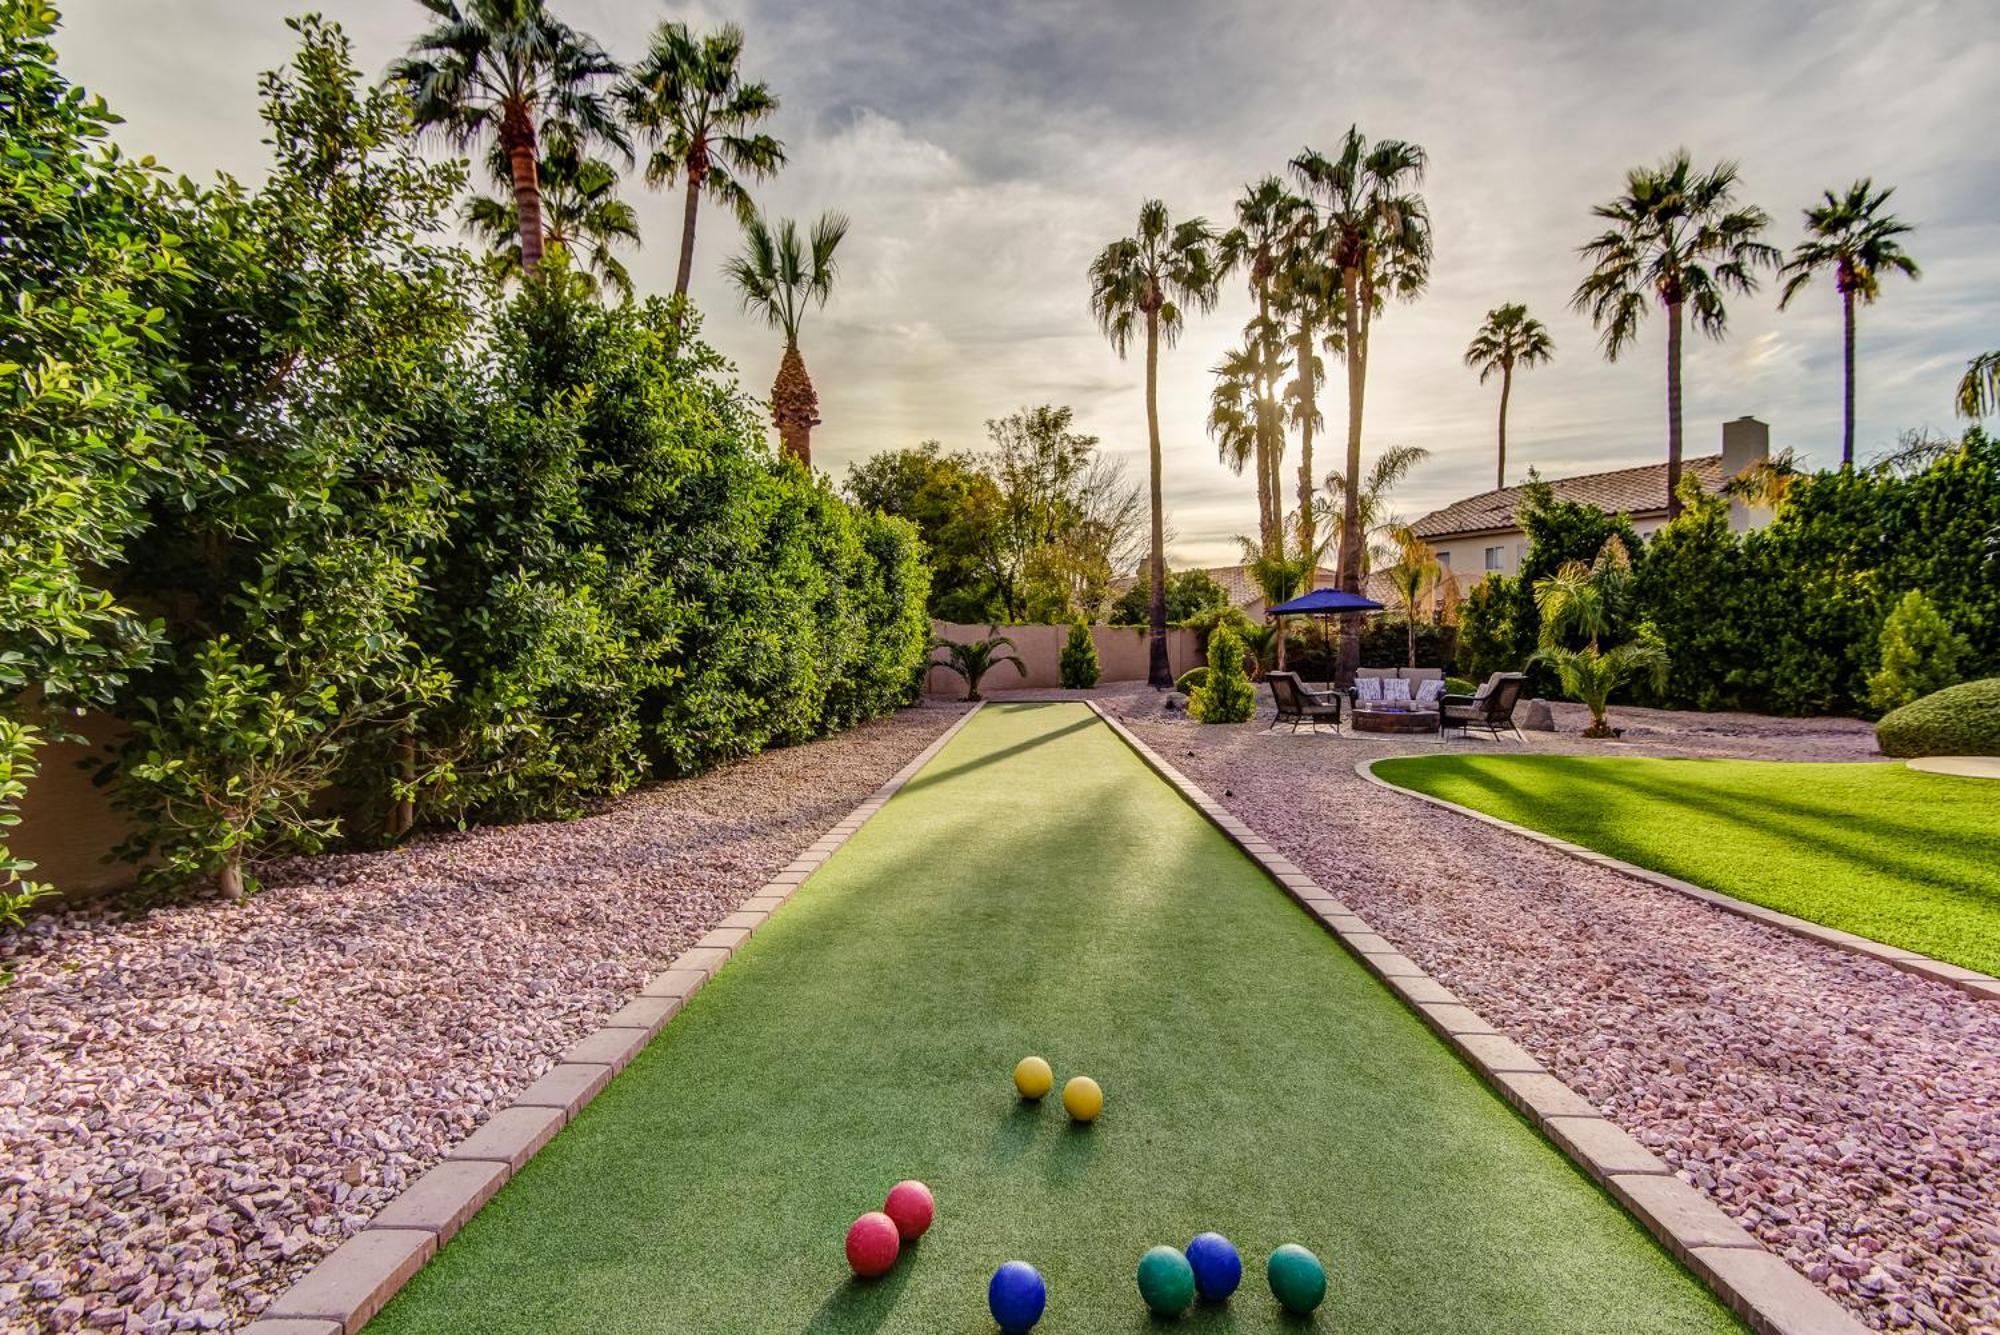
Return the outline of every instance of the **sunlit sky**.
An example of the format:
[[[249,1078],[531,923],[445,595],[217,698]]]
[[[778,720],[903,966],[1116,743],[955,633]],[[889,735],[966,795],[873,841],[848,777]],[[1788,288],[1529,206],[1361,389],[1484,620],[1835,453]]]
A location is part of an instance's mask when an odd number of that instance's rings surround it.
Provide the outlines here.
[[[1967,358],[2000,344],[2000,145],[1992,99],[2000,45],[1990,0],[1771,0],[1640,5],[1565,1],[1389,5],[1305,0],[1220,5],[1161,0],[1010,4],[978,0],[745,0],[692,6],[553,0],[556,11],[629,61],[659,20],[738,21],[748,30],[747,72],[774,85],[790,167],[758,197],[775,214],[844,210],[854,220],[832,304],[808,319],[801,342],[823,402],[814,461],[838,478],[868,453],[936,438],[955,449],[984,446],[984,421],[1037,402],[1066,403],[1139,478],[1146,464],[1141,361],[1118,359],[1092,325],[1084,270],[1098,248],[1130,230],[1143,197],[1224,223],[1245,182],[1279,170],[1305,145],[1331,149],[1348,125],[1425,146],[1437,252],[1429,291],[1379,321],[1371,363],[1364,453],[1405,442],[1433,452],[1395,498],[1408,516],[1491,486],[1497,381],[1481,386],[1460,357],[1486,309],[1521,300],[1552,329],[1557,360],[1518,379],[1510,419],[1509,481],[1642,463],[1664,458],[1664,320],[1656,314],[1616,365],[1604,361],[1587,320],[1568,312],[1593,204],[1615,193],[1625,169],[1687,146],[1700,163],[1738,159],[1746,198],[1773,214],[1772,242],[1793,245],[1804,205],[1863,174],[1893,185],[1923,280],[1894,280],[1861,319],[1857,450],[1865,460],[1912,427],[1954,428],[1949,393]],[[262,174],[255,78],[288,57],[287,5],[266,0],[72,0],[61,45],[65,69],[122,113],[121,143],[195,177]],[[1688,452],[1713,452],[1723,419],[1754,413],[1813,464],[1838,460],[1840,319],[1832,285],[1820,282],[1780,315],[1773,287],[1733,303],[1726,342],[1690,341],[1685,378]],[[1224,469],[1203,429],[1212,365],[1238,339],[1251,304],[1238,281],[1212,315],[1197,316],[1161,364],[1165,478],[1175,564],[1229,562],[1256,518],[1251,482]],[[742,315],[719,270],[738,242],[733,220],[705,210],[692,288],[712,338],[761,397],[777,365],[777,337]],[[321,9],[354,36],[364,68],[379,73],[427,19],[415,0],[332,0]],[[681,196],[650,192],[630,179],[646,242],[629,260],[643,291],[671,290]],[[1343,382],[1337,365],[1322,407],[1335,434],[1314,448],[1322,472],[1344,440]]]

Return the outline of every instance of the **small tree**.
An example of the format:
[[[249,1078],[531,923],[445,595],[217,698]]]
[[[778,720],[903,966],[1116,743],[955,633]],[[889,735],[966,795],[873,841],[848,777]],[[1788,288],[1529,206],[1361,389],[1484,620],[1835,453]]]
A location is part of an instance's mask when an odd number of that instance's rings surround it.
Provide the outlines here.
[[[1583,735],[1597,739],[1614,735],[1605,717],[1609,695],[1622,684],[1645,673],[1651,677],[1657,690],[1664,690],[1669,661],[1663,640],[1650,622],[1639,622],[1631,639],[1605,650],[1599,641],[1613,632],[1630,598],[1632,571],[1624,544],[1615,536],[1607,539],[1595,562],[1588,566],[1579,561],[1568,561],[1553,575],[1534,582],[1534,600],[1542,620],[1541,645],[1533,659],[1552,665],[1565,691],[1589,707],[1593,722]],[[1562,640],[1572,633],[1588,640],[1582,648],[1568,647]]]
[[[1210,637],[1208,651],[1209,674],[1205,682],[1193,689],[1188,710],[1192,717],[1209,724],[1248,722],[1255,714],[1255,689],[1249,681],[1245,665],[1245,652],[1241,639],[1228,626],[1219,626]]]
[[[969,702],[980,701],[979,684],[989,671],[1003,663],[1012,663],[1020,677],[1026,675],[1026,665],[1015,653],[1001,651],[1015,649],[1015,644],[1010,638],[993,633],[998,627],[989,627],[989,637],[963,642],[940,638],[933,643],[933,650],[945,650],[946,657],[942,660],[933,659],[933,665],[943,667],[967,681],[967,692],[963,699]]]
[[[1869,679],[1869,703],[1874,709],[1885,713],[1959,682],[1961,665],[1970,648],[1966,638],[1953,630],[1921,590],[1908,591],[1885,620],[1880,637],[1880,667]]]
[[[1067,689],[1089,689],[1096,685],[1100,677],[1100,664],[1093,637],[1088,626],[1080,622],[1072,624],[1060,657],[1059,669],[1061,685]]]

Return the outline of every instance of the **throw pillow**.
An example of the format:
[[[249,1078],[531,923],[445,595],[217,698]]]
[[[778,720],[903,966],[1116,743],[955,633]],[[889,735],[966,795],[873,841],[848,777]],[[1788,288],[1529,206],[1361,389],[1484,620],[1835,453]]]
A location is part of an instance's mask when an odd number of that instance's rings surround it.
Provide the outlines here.
[[[1372,677],[1358,677],[1355,682],[1358,703],[1380,703],[1383,699],[1383,679]]]
[[[1444,692],[1444,683],[1440,680],[1425,680],[1417,684],[1415,703],[1419,708],[1428,708],[1435,705]]]
[[[1407,704],[1411,702],[1410,682],[1399,678],[1382,680],[1383,698],[1385,703]]]

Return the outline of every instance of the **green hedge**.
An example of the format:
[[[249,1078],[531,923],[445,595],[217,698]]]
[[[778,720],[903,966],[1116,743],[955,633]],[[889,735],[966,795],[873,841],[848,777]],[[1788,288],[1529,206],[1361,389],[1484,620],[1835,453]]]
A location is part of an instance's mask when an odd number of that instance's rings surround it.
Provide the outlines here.
[[[10,450],[3,500],[45,518],[32,597],[0,601],[0,631],[35,654],[1,654],[0,829],[34,768],[27,699],[116,714],[133,734],[102,775],[137,827],[125,852],[168,883],[214,876],[227,892],[251,888],[259,861],[344,839],[394,837],[416,826],[570,815],[653,774],[680,774],[847,726],[913,699],[928,640],[928,574],[908,523],[859,511],[767,445],[762,410],[737,390],[731,368],[661,301],[603,307],[556,250],[519,294],[503,299],[474,257],[449,243],[464,170],[417,154],[404,101],[362,76],[337,26],[299,19],[300,55],[263,84],[272,169],[259,189],[200,187],[97,154],[109,124],[60,79],[41,19],[10,9],[0,34],[8,265],[0,267],[0,409]],[[93,397],[27,396],[64,380],[32,371],[43,352],[60,357],[103,385]],[[0,847],[0,917],[18,904],[20,869]],[[21,321],[44,308],[61,314],[51,330]]]
[[[1897,757],[1942,756],[2000,756],[2000,677],[1973,681],[1950,687],[1903,706],[1885,715],[1876,726],[1878,744],[1884,754]]]

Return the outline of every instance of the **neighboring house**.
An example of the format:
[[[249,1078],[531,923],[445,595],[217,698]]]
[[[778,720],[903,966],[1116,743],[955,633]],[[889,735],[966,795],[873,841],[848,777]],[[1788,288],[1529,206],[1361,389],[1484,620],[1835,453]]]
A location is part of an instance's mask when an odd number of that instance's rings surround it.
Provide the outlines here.
[[[1507,575],[1516,574],[1528,544],[1516,512],[1526,488],[1515,486],[1479,493],[1429,513],[1412,525],[1415,534],[1429,543],[1465,590],[1489,572]],[[1642,538],[1662,527],[1667,519],[1667,465],[1659,463],[1548,481],[1557,500],[1587,503],[1607,512],[1627,514]],[[1727,481],[1770,457],[1768,424],[1748,416],[1722,424],[1722,453],[1683,459],[1683,470],[1697,478],[1705,492],[1718,493]],[[1731,527],[1740,531],[1767,521],[1769,515],[1735,500],[1731,508]]]

